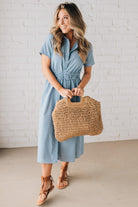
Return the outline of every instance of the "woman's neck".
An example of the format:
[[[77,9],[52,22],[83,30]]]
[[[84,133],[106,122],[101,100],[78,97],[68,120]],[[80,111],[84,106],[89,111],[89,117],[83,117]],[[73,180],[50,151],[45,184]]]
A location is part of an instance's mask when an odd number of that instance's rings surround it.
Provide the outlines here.
[[[72,30],[70,31],[69,32],[64,35],[71,41],[73,40],[73,31]]]

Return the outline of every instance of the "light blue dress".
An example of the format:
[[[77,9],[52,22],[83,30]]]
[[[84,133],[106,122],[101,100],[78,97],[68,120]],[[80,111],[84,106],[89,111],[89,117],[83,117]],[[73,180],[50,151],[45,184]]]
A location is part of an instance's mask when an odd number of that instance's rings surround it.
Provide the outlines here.
[[[58,92],[50,83],[46,78],[40,106],[39,116],[38,139],[37,158],[37,162],[42,163],[57,163],[59,160],[69,162],[74,162],[76,158],[79,158],[84,152],[84,136],[77,136],[62,142],[58,142],[55,137],[54,131],[54,127],[52,119],[52,112],[54,108],[57,101],[64,98]],[[70,51],[70,43],[68,37],[64,36],[63,44],[61,49],[63,53],[63,58],[54,52],[52,41],[53,36],[50,32],[46,37],[46,38],[39,53],[40,55],[43,54],[47,56],[51,59],[51,64],[50,68],[53,73],[58,81],[64,88],[72,90],[74,88],[78,86],[81,80],[80,77],[80,73],[82,69],[83,63],[76,49],[77,49],[78,45],[77,40]],[[87,66],[91,66],[95,64],[93,54],[92,43],[91,47],[87,55],[86,61],[84,65]],[[76,102],[80,101],[80,96],[74,96],[71,100],[72,102]]]

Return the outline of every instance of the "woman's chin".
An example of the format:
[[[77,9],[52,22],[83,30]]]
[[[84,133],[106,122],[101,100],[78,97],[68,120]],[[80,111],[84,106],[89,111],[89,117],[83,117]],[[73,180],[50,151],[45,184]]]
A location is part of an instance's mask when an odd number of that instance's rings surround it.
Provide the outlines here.
[[[69,30],[62,30],[61,29],[62,33],[66,34],[71,31]]]
[[[66,34],[68,32],[63,30],[62,30],[61,29],[62,33]]]

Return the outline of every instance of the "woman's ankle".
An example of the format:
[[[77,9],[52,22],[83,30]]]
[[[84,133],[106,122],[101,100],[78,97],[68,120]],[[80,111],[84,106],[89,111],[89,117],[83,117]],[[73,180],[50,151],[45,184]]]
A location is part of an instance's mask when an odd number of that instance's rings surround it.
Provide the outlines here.
[[[42,175],[44,178],[52,176],[50,175],[52,174],[43,173],[42,174]]]
[[[61,167],[65,167],[67,165],[68,167],[69,162],[62,162],[61,165]]]

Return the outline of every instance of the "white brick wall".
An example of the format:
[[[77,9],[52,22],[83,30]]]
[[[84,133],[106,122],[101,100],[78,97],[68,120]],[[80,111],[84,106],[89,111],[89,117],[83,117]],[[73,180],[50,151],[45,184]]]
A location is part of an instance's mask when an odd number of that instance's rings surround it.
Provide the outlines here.
[[[97,136],[85,136],[85,142],[134,139],[138,139],[138,91],[138,69],[137,65],[138,59],[136,55],[138,53],[137,49],[138,45],[137,36],[138,14],[137,10],[138,6],[138,0],[94,0],[88,0],[86,1],[78,0],[75,1],[81,10],[87,25],[86,37],[93,43],[94,51],[95,64],[92,69],[92,77],[85,89],[85,94],[101,101],[104,130],[102,134]],[[41,67],[41,61],[39,51],[49,30],[53,23],[53,15],[56,8],[61,1],[53,0],[1,0],[0,3],[0,147],[9,147],[37,146],[38,126],[38,116],[41,97],[45,80]]]

